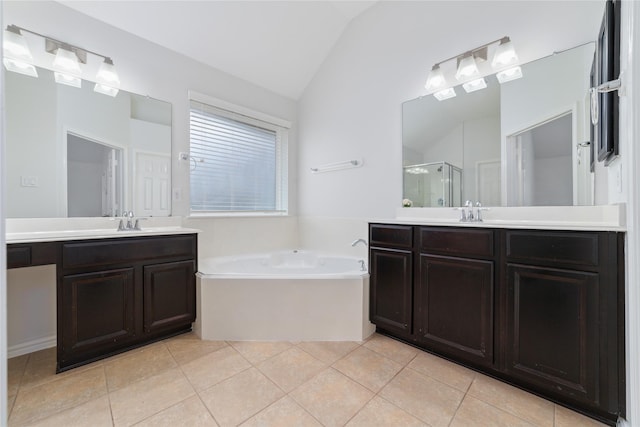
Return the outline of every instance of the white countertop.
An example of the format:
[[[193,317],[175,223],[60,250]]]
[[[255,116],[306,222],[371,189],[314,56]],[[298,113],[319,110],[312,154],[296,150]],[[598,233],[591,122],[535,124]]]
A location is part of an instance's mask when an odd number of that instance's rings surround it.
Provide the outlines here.
[[[133,230],[117,231],[119,219],[109,218],[40,218],[18,219],[7,218],[6,223],[6,244],[76,240],[114,238],[143,236],[188,234],[199,233],[201,230],[181,227],[181,217],[167,217],[165,218],[149,218],[140,222],[142,230]]]
[[[390,219],[377,219],[369,221],[392,224],[404,224],[488,228],[540,229],[547,230],[619,231],[626,231],[625,214],[625,205],[605,205],[601,206],[574,206],[552,207],[492,207],[482,212],[483,222],[459,222],[460,212],[452,208],[397,208],[396,218]]]

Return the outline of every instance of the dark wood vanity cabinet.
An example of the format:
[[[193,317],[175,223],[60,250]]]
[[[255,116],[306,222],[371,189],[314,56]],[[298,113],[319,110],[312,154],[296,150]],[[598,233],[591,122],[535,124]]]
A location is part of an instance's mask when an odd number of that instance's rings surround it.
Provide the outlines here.
[[[449,228],[419,227],[419,276],[415,283],[417,333],[415,338],[417,342],[448,356],[479,366],[493,366],[494,294],[495,285],[494,272],[494,236],[492,230],[458,230]]]
[[[624,304],[623,273],[620,269],[623,247],[622,234],[602,232],[583,232],[506,230],[504,235],[505,316],[504,370],[512,377],[542,393],[566,400],[586,410],[601,411],[603,416],[607,414],[624,414]]]
[[[379,331],[501,379],[610,423],[625,413],[624,356],[624,308],[623,233],[607,232],[558,231],[370,224],[371,320]],[[413,245],[394,245],[391,238],[382,243],[373,237],[397,234],[398,227],[412,237]],[[405,301],[414,301],[409,309]],[[374,289],[383,286],[384,292]]]
[[[197,238],[194,234],[76,241],[61,243],[61,263],[58,270],[58,370],[60,371],[167,336],[190,329],[195,317],[195,282]]]
[[[144,333],[150,333],[159,332],[186,324],[191,324],[195,319],[195,286],[190,285],[195,277],[195,264],[194,260],[168,262],[144,266],[144,292]]]
[[[123,268],[89,273],[72,274],[62,277],[60,287],[62,294],[59,302],[62,306],[58,313],[58,319],[63,333],[58,337],[62,347],[62,358],[59,362],[60,368],[64,368],[67,364],[81,361],[86,358],[90,359],[104,353],[109,353],[114,348],[125,346],[135,340],[138,311],[135,304],[136,300],[134,282],[135,273],[134,268]]]
[[[195,273],[197,269],[197,234],[175,234],[169,235],[47,242],[7,244],[7,268],[18,268],[55,263],[57,274],[57,371],[60,372],[159,339],[190,330],[195,317]]]
[[[370,286],[370,315],[372,322],[387,330],[405,338],[411,337],[413,332],[413,316],[412,312],[413,300],[413,228],[409,226],[385,226],[379,227],[372,225],[369,232],[371,277]]]

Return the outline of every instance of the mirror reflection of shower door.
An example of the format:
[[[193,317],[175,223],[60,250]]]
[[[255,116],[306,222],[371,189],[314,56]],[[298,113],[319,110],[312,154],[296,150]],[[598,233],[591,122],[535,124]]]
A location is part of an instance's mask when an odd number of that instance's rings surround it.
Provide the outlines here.
[[[67,133],[67,217],[74,217],[117,216],[121,212],[122,189],[122,166],[123,150],[104,143],[75,134]]]

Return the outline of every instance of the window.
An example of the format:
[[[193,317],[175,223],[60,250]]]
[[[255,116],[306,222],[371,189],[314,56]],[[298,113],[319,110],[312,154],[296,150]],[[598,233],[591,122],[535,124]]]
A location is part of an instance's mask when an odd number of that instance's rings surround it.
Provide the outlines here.
[[[246,115],[234,112],[192,99],[190,105],[190,202],[192,214],[221,213],[268,213],[281,214],[287,212],[287,146],[288,128]]]

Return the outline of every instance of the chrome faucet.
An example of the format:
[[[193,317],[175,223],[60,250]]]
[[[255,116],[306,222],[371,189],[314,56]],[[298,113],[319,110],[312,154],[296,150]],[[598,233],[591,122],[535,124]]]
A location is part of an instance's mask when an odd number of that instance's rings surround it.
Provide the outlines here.
[[[351,246],[354,247],[358,244],[361,243],[367,246],[367,244],[366,240],[360,238],[351,243]]]
[[[365,262],[366,261],[362,260],[357,261],[360,263],[361,271],[367,271],[366,267],[365,266]]]
[[[489,209],[487,208],[483,208],[481,202],[476,202],[475,207],[475,213],[474,210],[474,206],[473,201],[467,200],[463,207],[455,208],[456,210],[460,210],[461,212],[460,222],[481,222],[483,221],[481,212]]]
[[[474,221],[473,202],[469,200],[468,199],[465,203],[465,208],[467,208],[467,220],[468,222],[472,222]]]
[[[483,208],[481,203],[479,201],[475,203],[476,211],[476,219],[474,219],[478,222],[482,222],[483,221],[481,212],[484,211],[489,210],[489,208]]]
[[[133,211],[124,211],[122,220],[121,218],[117,229],[119,231],[134,231],[141,230],[139,223],[140,220],[145,218],[136,218],[134,223],[134,215]]]

